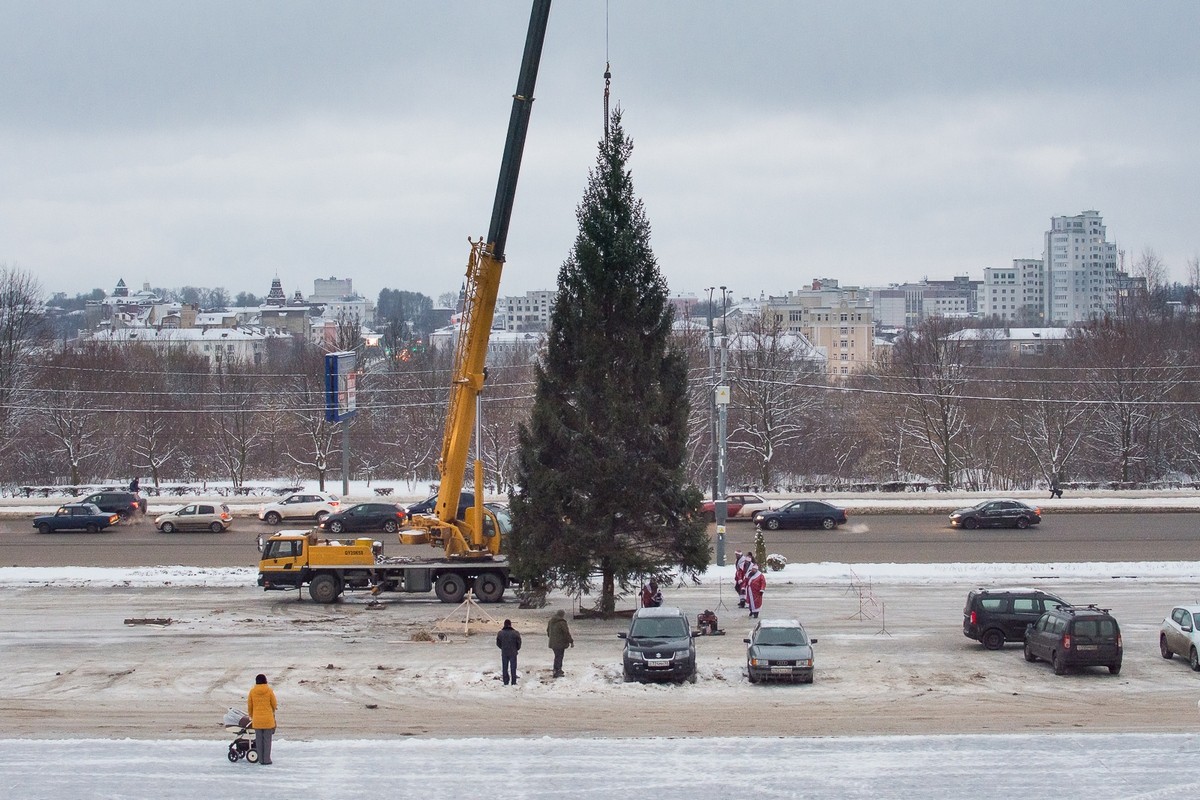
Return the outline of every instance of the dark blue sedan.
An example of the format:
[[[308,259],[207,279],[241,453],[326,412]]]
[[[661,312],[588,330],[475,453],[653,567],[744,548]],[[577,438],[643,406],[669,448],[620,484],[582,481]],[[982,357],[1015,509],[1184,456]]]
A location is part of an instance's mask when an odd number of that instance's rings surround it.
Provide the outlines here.
[[[821,501],[795,500],[778,509],[755,512],[754,521],[758,527],[773,530],[784,528],[822,528],[826,530],[832,530],[847,521],[846,510]]]
[[[121,518],[118,514],[105,512],[92,503],[72,503],[61,506],[55,514],[35,517],[32,525],[41,533],[64,530],[83,530],[89,532],[96,532],[117,524]]]

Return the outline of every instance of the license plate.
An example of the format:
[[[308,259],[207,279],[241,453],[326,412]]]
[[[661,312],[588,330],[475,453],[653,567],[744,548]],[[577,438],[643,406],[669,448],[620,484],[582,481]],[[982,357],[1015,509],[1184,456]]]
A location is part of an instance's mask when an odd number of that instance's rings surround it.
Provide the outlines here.
[[[669,659],[664,659],[660,660],[647,660],[647,666],[653,668],[665,668],[670,666],[671,662]]]
[[[774,666],[770,668],[772,673],[780,673],[787,674],[792,672],[792,667],[786,666]]]
[[[1078,645],[1076,648],[1077,651],[1095,651],[1099,649],[1099,645]]]

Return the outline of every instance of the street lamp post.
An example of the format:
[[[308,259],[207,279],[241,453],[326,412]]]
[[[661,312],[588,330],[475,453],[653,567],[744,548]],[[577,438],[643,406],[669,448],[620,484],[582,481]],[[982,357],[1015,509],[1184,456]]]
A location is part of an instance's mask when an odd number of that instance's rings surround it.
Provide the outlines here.
[[[712,468],[711,472],[712,490],[712,498],[715,504],[720,496],[718,492],[718,467],[716,410],[715,383],[716,379],[714,317],[713,308],[713,293],[717,287],[707,287],[708,303],[707,312],[708,334],[709,386],[709,434],[712,445]]]
[[[717,566],[725,566],[725,539],[727,516],[726,485],[726,470],[727,456],[726,439],[727,411],[730,400],[730,389],[726,382],[727,357],[728,345],[726,311],[727,303],[727,287],[721,285],[722,299],[722,326],[719,382],[714,391],[713,398],[718,410],[717,425],[717,475],[716,496],[714,500],[717,534]]]

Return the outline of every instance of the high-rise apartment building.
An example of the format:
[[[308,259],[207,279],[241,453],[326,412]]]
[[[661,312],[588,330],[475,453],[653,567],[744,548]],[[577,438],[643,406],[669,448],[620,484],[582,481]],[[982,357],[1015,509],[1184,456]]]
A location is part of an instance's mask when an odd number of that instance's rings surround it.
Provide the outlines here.
[[[1043,258],[1045,280],[1043,312],[1046,323],[1053,325],[1070,325],[1110,313],[1115,309],[1115,295],[1117,275],[1117,244],[1106,241],[1106,229],[1098,211],[1090,210],[1073,217],[1051,217],[1051,229],[1046,231]]]
[[[1014,259],[1011,268],[985,268],[983,284],[978,293],[978,307],[981,318],[1029,325],[1043,324],[1044,320],[1045,288],[1045,272],[1043,260],[1038,259]]]

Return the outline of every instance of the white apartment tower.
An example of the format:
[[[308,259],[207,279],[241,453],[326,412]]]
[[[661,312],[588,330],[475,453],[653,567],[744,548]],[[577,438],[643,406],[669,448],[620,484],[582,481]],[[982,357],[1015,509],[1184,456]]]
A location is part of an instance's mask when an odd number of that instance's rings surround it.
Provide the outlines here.
[[[1038,259],[1014,259],[1011,268],[985,268],[983,285],[978,296],[978,308],[982,318],[1008,322],[1015,322],[1025,325],[1040,325],[1044,323],[1045,287],[1045,266],[1043,261]]]
[[[1073,217],[1052,217],[1050,230],[1046,231],[1043,257],[1045,281],[1044,316],[1047,325],[1069,325],[1109,313],[1114,309],[1117,271],[1117,244],[1106,241],[1106,229],[1098,211],[1090,210]]]

